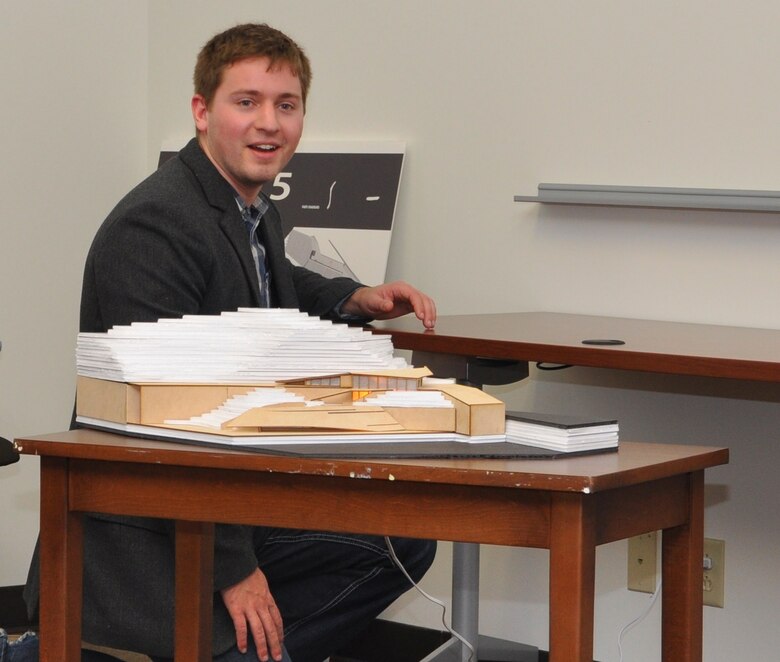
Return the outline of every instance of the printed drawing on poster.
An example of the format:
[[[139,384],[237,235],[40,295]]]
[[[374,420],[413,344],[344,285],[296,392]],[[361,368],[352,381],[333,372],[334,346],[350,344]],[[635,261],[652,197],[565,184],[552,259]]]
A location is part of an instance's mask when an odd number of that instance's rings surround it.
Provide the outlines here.
[[[302,143],[288,165],[267,192],[278,207],[283,219],[288,257],[295,263],[327,276],[347,276],[368,284],[384,283],[394,216],[399,189],[405,146],[401,143],[345,143]]]
[[[293,263],[329,277],[346,276],[370,285],[384,282],[396,205],[399,191],[405,148],[404,142],[302,142],[289,163],[270,185],[265,185],[264,190],[281,212],[287,255]],[[162,148],[160,164],[175,154],[175,149]]]

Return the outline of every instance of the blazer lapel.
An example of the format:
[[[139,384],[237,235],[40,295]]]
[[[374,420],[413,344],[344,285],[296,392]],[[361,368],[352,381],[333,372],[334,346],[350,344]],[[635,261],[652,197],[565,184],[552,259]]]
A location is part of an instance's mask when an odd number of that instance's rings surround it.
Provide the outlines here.
[[[286,257],[284,242],[281,227],[281,221],[278,211],[271,203],[260,224],[261,239],[265,248],[271,279],[272,305],[281,308],[299,308],[299,303],[291,273],[291,266]]]
[[[254,306],[260,307],[261,303],[258,277],[256,267],[250,246],[248,232],[242,219],[237,204],[233,201],[234,210],[229,208],[223,211],[219,221],[220,227],[232,245],[237,254],[241,264],[243,272],[251,287]]]
[[[254,306],[260,307],[260,293],[257,273],[249,242],[248,235],[238,207],[233,189],[214,166],[200,147],[195,137],[179,153],[180,158],[189,167],[200,184],[209,205],[220,213],[218,222],[221,229],[235,250],[241,264],[243,273],[251,288]]]

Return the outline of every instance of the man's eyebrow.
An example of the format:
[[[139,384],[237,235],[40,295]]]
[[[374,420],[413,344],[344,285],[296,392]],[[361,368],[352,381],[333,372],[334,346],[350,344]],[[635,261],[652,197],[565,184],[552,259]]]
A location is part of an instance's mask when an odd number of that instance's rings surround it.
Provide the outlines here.
[[[236,89],[229,94],[232,96],[254,96],[254,97],[263,95],[258,90],[248,89]]]
[[[266,93],[259,90],[251,89],[240,89],[232,92],[231,96],[235,97],[239,96],[260,97],[267,96]],[[301,95],[295,92],[283,92],[276,95],[276,98],[287,99],[302,99]]]

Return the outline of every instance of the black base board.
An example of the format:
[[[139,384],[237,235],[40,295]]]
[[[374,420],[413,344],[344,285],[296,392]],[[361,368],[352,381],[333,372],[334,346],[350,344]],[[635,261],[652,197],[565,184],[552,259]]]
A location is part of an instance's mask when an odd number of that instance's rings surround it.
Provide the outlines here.
[[[417,662],[448,640],[449,634],[443,631],[390,621],[377,619],[357,638],[332,658],[332,662]],[[37,625],[29,622],[22,594],[24,586],[14,586],[0,587],[0,627],[11,633],[20,633],[28,629],[34,629]],[[539,662],[548,662],[548,652],[539,651]]]
[[[22,597],[22,593],[24,586],[12,586],[0,587],[0,627],[11,633],[27,630],[32,625],[28,620],[26,606]]]
[[[431,629],[379,619],[376,619],[361,635],[332,658],[332,662],[418,662],[450,638],[448,633]]]
[[[331,662],[418,662],[449,639],[449,634],[445,632],[381,619],[376,619],[360,637],[331,658]],[[549,652],[540,650],[538,654],[538,662],[549,662]],[[480,662],[491,662],[480,658]]]
[[[418,662],[449,639],[449,634],[445,632],[381,619],[376,619],[363,634],[335,656],[331,657],[331,662]],[[538,662],[549,662],[549,652],[539,651]],[[488,660],[480,660],[480,662],[491,662]]]

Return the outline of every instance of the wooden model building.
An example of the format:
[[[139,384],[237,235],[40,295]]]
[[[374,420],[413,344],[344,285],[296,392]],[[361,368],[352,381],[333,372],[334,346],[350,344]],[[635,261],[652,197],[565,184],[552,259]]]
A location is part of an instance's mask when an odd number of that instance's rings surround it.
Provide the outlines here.
[[[442,434],[470,437],[503,435],[505,430],[505,404],[477,389],[450,383],[433,383],[429,369],[410,367],[403,358],[395,356],[391,338],[285,309],[241,309],[214,316],[190,316],[115,327],[104,333],[80,333],[77,342],[77,421],[85,425],[153,435],[175,436],[177,431],[217,435],[227,443],[251,443],[250,437],[323,436],[407,435]]]
[[[138,383],[119,382],[79,376],[77,384],[77,415],[80,420],[129,424],[192,431],[205,431],[230,436],[258,436],[269,435],[432,432],[450,432],[468,436],[501,435],[505,429],[505,407],[503,402],[475,388],[451,383],[426,384],[426,378],[432,374],[426,367],[357,372],[282,381],[269,385]]]

